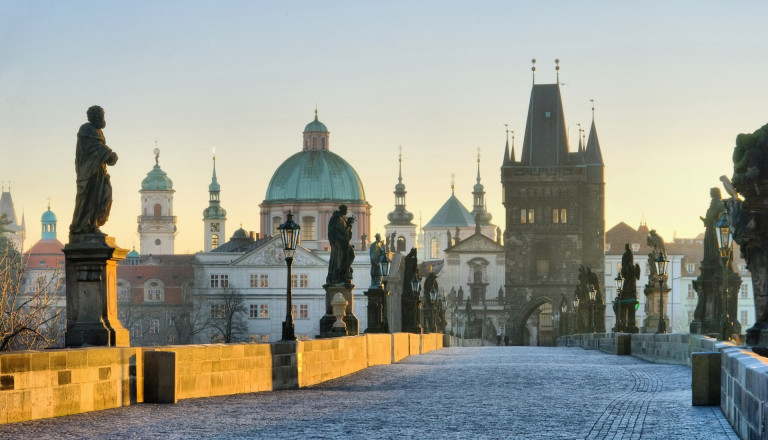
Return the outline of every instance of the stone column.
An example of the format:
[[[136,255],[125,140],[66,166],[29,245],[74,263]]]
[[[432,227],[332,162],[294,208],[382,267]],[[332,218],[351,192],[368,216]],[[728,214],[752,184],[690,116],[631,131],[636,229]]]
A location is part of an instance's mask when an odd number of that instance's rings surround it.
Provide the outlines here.
[[[389,333],[387,298],[391,292],[380,288],[368,288],[370,289],[363,294],[368,298],[368,306],[367,310],[368,326],[365,331],[365,333]]]
[[[660,316],[659,310],[661,295],[662,293],[664,296],[664,318],[667,330],[669,333],[669,317],[666,311],[669,303],[668,298],[671,290],[665,283],[660,295],[658,283],[654,286],[650,285],[646,285],[644,292],[646,296],[647,314],[643,322],[642,333],[657,333]]]
[[[65,256],[67,313],[65,343],[66,347],[97,346],[106,346],[125,347],[130,346],[129,331],[122,326],[117,317],[117,296],[116,271],[117,263],[125,258],[128,250],[120,248],[115,244],[114,238],[95,234],[70,236],[70,242],[63,249]]]

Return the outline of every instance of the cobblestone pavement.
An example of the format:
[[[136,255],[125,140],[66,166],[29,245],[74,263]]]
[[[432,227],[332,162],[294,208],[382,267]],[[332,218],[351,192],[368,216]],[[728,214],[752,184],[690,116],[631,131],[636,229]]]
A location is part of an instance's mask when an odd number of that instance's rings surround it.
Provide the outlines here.
[[[448,348],[421,356],[414,356],[394,365],[372,367],[356,374],[303,389],[180,401],[175,405],[140,404],[128,407],[44,420],[0,426],[0,438],[14,439],[109,438],[218,438],[299,439],[303,438],[426,439],[738,439],[718,407],[691,407],[690,369],[684,366],[652,364],[629,356],[614,356],[576,348],[500,347]]]

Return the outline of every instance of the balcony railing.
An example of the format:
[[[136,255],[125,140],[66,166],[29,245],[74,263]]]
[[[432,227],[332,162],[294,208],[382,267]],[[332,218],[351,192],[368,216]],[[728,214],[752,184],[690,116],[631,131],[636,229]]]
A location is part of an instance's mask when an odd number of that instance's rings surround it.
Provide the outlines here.
[[[139,215],[138,218],[138,222],[143,223],[154,223],[152,222],[161,223],[166,223],[171,222],[176,225],[177,220],[177,216],[149,216]]]

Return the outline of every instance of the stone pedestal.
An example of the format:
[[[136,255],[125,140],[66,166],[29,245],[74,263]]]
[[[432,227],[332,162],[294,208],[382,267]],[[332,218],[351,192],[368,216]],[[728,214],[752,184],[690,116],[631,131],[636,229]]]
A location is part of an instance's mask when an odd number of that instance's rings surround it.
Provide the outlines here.
[[[389,291],[379,288],[370,288],[364,294],[368,299],[367,318],[368,322],[368,326],[365,330],[365,333],[390,333],[388,321],[387,298],[390,293]]]
[[[404,292],[402,296],[402,332],[409,333],[421,334],[423,330],[421,326],[421,315],[422,301],[417,292],[416,294]]]
[[[660,314],[660,300],[662,297],[660,294],[658,283],[655,287],[648,285],[644,290],[646,297],[646,316],[643,322],[643,326],[641,330],[644,333],[656,333],[658,329]],[[665,324],[664,328],[668,331],[669,327],[669,317],[667,314],[669,292],[672,290],[665,284],[662,291],[663,296],[664,320]]]
[[[66,347],[101,346],[130,347],[129,331],[122,326],[117,317],[117,278],[116,271],[117,263],[125,258],[128,251],[117,246],[114,238],[98,234],[70,235],[70,242],[63,249],[65,256],[67,315],[65,341]]]
[[[320,338],[326,338],[340,335],[333,333],[333,325],[336,319],[333,314],[332,301],[337,293],[341,293],[344,298],[348,303],[346,309],[346,313],[343,320],[346,326],[346,336],[353,336],[359,334],[359,323],[357,318],[354,314],[354,302],[353,293],[354,285],[333,285],[327,284],[323,286],[326,292],[326,296],[325,300],[326,306],[326,310],[325,314],[320,321]]]

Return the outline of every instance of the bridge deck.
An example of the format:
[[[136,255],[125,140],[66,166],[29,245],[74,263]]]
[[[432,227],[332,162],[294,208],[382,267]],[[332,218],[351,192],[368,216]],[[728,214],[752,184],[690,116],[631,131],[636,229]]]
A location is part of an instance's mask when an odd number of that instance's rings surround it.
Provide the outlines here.
[[[450,348],[407,359],[398,364],[373,367],[353,375],[304,389],[181,401],[175,405],[157,405],[147,404],[51,419],[0,426],[0,438],[271,438],[474,438],[565,439],[738,439],[718,407],[691,407],[690,369],[684,366],[652,364],[627,356],[613,356],[577,348],[504,347],[479,347],[475,348]]]

